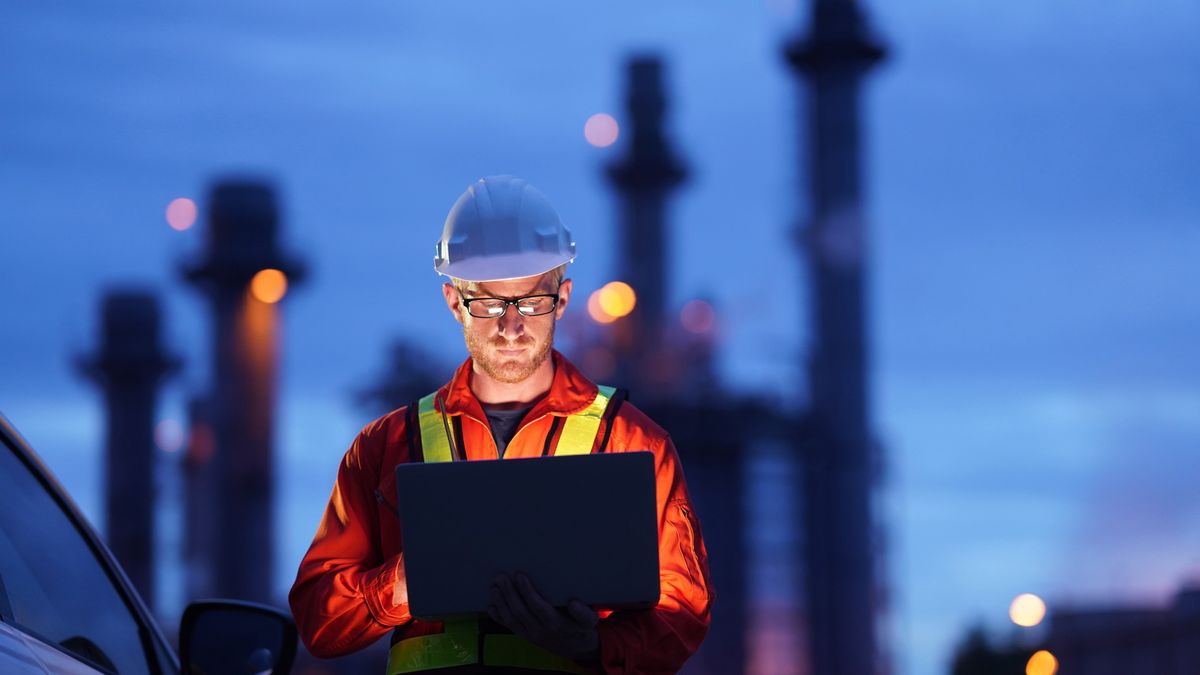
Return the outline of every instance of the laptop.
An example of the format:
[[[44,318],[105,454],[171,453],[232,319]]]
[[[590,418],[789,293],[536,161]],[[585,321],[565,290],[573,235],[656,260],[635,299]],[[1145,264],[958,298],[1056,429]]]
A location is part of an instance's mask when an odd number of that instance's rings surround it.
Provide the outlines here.
[[[654,607],[660,597],[656,498],[653,453],[642,451],[513,459],[401,464],[395,470],[404,564],[411,613],[418,618],[435,619],[486,613],[493,578],[499,573],[524,572],[550,604],[563,608],[573,598],[600,609],[630,609]]]

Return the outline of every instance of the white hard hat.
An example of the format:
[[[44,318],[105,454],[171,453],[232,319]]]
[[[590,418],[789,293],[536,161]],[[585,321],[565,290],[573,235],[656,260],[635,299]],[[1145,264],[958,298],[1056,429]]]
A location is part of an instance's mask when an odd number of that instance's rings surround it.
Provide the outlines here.
[[[496,281],[540,275],[575,259],[575,241],[545,196],[524,180],[508,175],[484,177],[473,184],[460,196],[448,214],[441,237],[436,246],[435,269],[439,274],[468,281]]]

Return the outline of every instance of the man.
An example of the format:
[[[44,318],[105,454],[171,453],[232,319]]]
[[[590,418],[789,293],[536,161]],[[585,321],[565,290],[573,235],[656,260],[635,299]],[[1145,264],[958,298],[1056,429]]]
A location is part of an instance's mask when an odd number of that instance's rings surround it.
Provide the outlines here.
[[[671,437],[613,389],[593,384],[553,347],[554,328],[569,304],[573,284],[563,273],[575,256],[575,243],[546,198],[524,181],[507,176],[481,178],[462,195],[448,215],[434,268],[451,279],[442,288],[447,307],[462,327],[469,355],[446,386],[367,425],[353,441],[341,464],[329,503],[311,546],[300,565],[289,599],[302,639],[314,656],[333,657],[356,651],[392,632],[388,672],[489,673],[673,673],[697,649],[709,626],[711,594],[705,546]],[[644,610],[597,611],[576,600],[563,610],[550,606],[537,591],[535,579],[501,574],[493,584],[487,617],[458,623],[415,620],[409,613],[393,469],[400,462],[449,460],[455,452],[470,460],[649,450],[655,455],[661,594],[656,608]],[[422,433],[421,416],[445,413],[458,440],[452,449],[444,434]],[[504,639],[509,648],[489,649],[490,641]]]

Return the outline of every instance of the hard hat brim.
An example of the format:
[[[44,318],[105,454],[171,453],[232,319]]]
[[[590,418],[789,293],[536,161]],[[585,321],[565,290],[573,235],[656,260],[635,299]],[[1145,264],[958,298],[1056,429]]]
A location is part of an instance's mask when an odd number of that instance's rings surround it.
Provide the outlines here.
[[[564,256],[558,253],[524,253],[474,258],[469,258],[456,262],[448,262],[434,267],[437,274],[467,281],[480,282],[503,281],[538,276],[574,260],[574,256]]]

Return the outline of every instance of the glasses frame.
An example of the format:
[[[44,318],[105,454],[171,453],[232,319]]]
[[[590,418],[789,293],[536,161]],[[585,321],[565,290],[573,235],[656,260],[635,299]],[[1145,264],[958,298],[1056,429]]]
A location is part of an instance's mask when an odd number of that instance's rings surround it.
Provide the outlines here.
[[[466,298],[459,289],[458,293],[464,306],[472,317],[488,319],[498,319],[506,315],[509,306],[514,306],[520,315],[526,317],[544,316],[552,313],[556,310],[561,297],[557,288],[554,293],[544,293],[532,294],[509,299],[489,296],[485,297]],[[482,316],[472,313],[470,306],[472,302],[490,300],[504,303],[503,310],[500,314]],[[526,299],[547,297],[552,299],[550,309],[544,312],[530,314],[523,311],[518,303]]]

